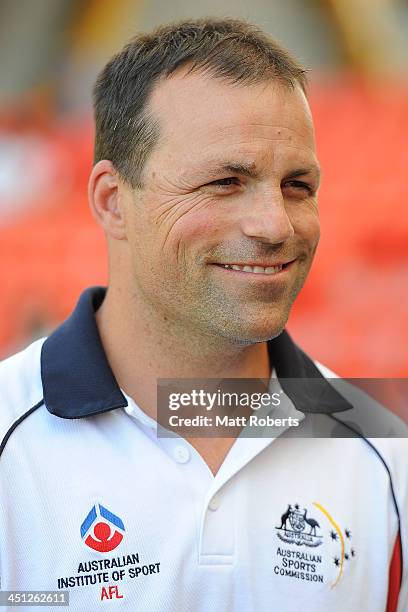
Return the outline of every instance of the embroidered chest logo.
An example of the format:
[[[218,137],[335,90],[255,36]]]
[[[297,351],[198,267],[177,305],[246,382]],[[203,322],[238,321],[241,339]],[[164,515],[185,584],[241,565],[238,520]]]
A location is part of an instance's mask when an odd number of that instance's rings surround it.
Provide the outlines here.
[[[115,549],[120,544],[123,539],[123,534],[125,528],[122,520],[117,516],[100,504],[96,504],[92,508],[83,522],[80,529],[82,538],[88,547],[99,552],[109,552]]]
[[[126,589],[126,583],[131,579],[136,579],[141,581],[158,579],[157,575],[161,573],[161,562],[150,558],[147,552],[147,558],[137,552],[127,552],[126,547],[128,547],[134,525],[131,523],[125,542],[125,549],[120,556],[100,555],[92,553],[92,559],[76,562],[76,568],[71,570],[71,574],[57,578],[57,589],[99,586],[97,597],[100,601],[121,599],[127,596]],[[81,539],[88,548],[101,553],[107,553],[116,549],[125,538],[125,528],[123,520],[100,503],[95,503],[82,523],[80,529]]]
[[[323,536],[319,533],[320,525],[316,519],[307,516],[307,509],[300,510],[299,504],[296,504],[292,509],[292,505],[288,505],[286,512],[282,514],[280,527],[276,527],[278,537],[284,542],[301,546],[303,545],[311,547],[316,547],[321,545]]]
[[[276,553],[276,559],[277,563],[274,567],[274,575],[312,582],[329,583],[331,588],[336,587],[343,576],[347,568],[353,566],[356,551],[352,543],[352,534],[350,529],[346,527],[343,531],[334,518],[321,504],[313,502],[313,517],[306,507],[302,509],[299,504],[288,504],[286,511],[281,515],[280,524],[275,529],[277,537],[283,542],[292,546],[288,547],[278,546]],[[323,546],[315,552],[304,550],[300,547],[317,548]]]

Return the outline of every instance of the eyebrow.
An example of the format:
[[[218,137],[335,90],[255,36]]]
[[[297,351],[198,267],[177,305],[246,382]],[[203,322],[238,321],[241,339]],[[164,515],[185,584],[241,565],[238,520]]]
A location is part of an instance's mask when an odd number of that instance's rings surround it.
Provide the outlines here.
[[[237,163],[231,162],[233,163],[227,162],[214,167],[213,170],[218,171],[222,171],[234,173],[249,177],[250,178],[258,178],[258,173],[255,168],[255,164]]]

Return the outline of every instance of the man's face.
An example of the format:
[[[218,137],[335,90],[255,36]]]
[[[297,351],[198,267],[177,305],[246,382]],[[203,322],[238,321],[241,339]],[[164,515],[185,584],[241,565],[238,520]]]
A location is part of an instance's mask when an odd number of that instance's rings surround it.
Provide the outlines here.
[[[300,87],[291,88],[274,80],[250,86],[232,84],[198,73],[185,76],[184,70],[159,83],[153,91],[149,106],[161,126],[161,139],[146,163],[143,191],[128,191],[126,207],[126,232],[136,294],[142,298],[157,315],[191,335],[222,337],[236,343],[258,342],[277,336],[286,324],[290,309],[306,278],[319,240],[319,227],[316,192],[319,180],[312,122],[308,105]]]

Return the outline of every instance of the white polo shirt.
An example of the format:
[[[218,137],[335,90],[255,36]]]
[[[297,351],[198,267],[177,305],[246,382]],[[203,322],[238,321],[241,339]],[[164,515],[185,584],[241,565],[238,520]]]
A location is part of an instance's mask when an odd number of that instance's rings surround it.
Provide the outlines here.
[[[104,354],[93,315],[104,299],[105,289],[95,288],[85,291],[71,317],[48,338],[38,341],[0,365],[0,568],[2,590],[69,592],[70,610],[85,612],[112,607],[134,612],[222,612],[324,612],[406,612],[408,608],[408,447],[406,439],[322,438],[299,438],[288,429],[278,437],[238,438],[215,477],[197,451],[181,437],[157,438],[156,425],[118,386]],[[278,380],[285,394],[289,412],[306,425],[317,413],[338,429],[353,411],[353,404],[330,385],[314,362],[284,333],[267,344]],[[325,392],[314,398],[309,379],[321,379]],[[285,378],[304,378],[304,386],[293,389],[285,384]]]

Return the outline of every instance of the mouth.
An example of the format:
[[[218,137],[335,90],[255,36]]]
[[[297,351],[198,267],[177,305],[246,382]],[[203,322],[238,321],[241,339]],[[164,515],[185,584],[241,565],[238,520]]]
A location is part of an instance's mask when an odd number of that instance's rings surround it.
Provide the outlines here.
[[[296,261],[295,259],[285,263],[276,263],[273,265],[264,265],[244,263],[229,263],[225,264],[218,263],[212,264],[223,269],[233,272],[256,275],[265,275],[270,276],[278,274],[292,266],[292,264]]]

